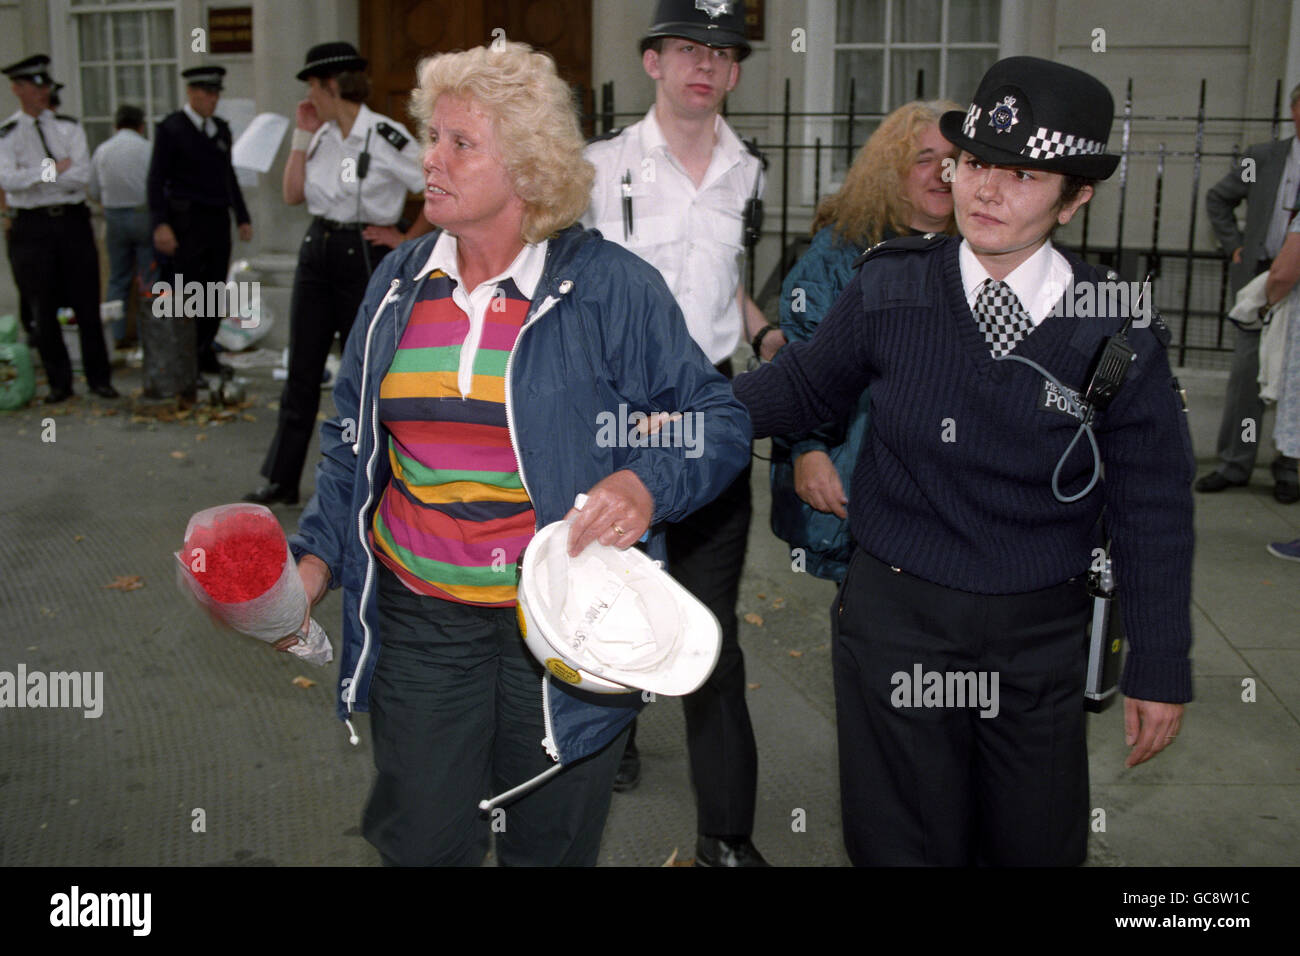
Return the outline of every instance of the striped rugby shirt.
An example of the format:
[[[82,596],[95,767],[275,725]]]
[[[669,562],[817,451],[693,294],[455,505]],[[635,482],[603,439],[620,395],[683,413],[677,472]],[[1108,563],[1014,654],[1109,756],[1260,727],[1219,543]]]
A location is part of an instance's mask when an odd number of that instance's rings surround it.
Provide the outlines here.
[[[544,267],[547,242],[525,246],[505,271],[467,292],[459,279],[456,238],[445,232],[438,239],[423,270],[428,274],[380,389],[379,418],[389,434],[387,448],[393,475],[371,520],[370,541],[376,555],[411,591],[461,603],[510,607],[516,600],[516,562],[535,532],[535,513],[523,486],[508,431],[505,406],[505,367]]]

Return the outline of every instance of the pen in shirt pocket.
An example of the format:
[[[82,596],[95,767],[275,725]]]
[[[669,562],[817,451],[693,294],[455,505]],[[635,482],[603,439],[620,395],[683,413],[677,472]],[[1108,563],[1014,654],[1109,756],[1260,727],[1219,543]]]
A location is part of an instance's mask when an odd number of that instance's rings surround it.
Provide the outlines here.
[[[623,218],[623,228],[625,241],[630,238],[633,231],[632,190],[632,178],[630,170],[626,170],[623,178],[621,187]]]

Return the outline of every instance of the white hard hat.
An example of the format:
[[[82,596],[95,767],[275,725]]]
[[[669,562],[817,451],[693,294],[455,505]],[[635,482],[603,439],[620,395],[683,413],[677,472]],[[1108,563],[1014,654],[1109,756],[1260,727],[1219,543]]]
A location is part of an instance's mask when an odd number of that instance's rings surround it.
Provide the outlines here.
[[[534,537],[524,552],[517,595],[519,623],[527,648],[558,680],[595,693],[627,693],[642,689],[671,697],[689,694],[705,682],[717,662],[721,640],[720,626],[714,614],[645,554],[634,548],[622,550],[594,542],[575,558],[567,556],[569,521],[558,521],[546,526]]]

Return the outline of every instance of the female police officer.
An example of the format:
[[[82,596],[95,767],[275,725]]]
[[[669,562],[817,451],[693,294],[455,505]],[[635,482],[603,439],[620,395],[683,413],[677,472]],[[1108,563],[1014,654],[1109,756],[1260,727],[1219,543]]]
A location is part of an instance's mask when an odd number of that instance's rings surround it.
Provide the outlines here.
[[[312,47],[297,78],[309,82],[308,98],[299,104],[292,147],[283,178],[283,197],[290,206],[306,201],[313,220],[300,249],[291,305],[289,374],[282,394],[277,431],[260,472],[270,483],[245,496],[247,501],[297,503],[300,476],[316,422],[323,369],[336,332],[344,346],[372,272],[389,249],[432,228],[421,215],[407,235],[392,226],[400,218],[407,193],[423,190],[419,143],[396,121],[369,110],[364,103],[370,91],[365,59],[347,42],[329,42]]]
[[[1015,57],[989,68],[968,111],[944,114],[940,129],[960,150],[953,191],[959,237],[902,238],[873,249],[810,342],[791,345],[769,366],[735,380],[735,393],[749,407],[756,435],[802,430],[846,416],[864,387],[870,385],[872,426],[852,477],[851,527],[858,546],[832,612],[844,831],[852,861],[861,864],[1077,865],[1086,853],[1088,786],[1083,700],[1088,601],[1084,584],[1103,503],[1130,647],[1122,680],[1129,767],[1154,755],[1176,736],[1189,685],[1192,448],[1158,330],[1139,320],[1127,338],[1136,355],[1113,401],[1100,413],[1079,404],[1098,351],[1125,322],[1095,307],[1103,273],[1053,248],[1049,233],[1074,215],[1119,160],[1104,152],[1114,107],[1103,84],[1081,71],[1035,58]],[[1095,436],[1079,437],[1085,416]]]

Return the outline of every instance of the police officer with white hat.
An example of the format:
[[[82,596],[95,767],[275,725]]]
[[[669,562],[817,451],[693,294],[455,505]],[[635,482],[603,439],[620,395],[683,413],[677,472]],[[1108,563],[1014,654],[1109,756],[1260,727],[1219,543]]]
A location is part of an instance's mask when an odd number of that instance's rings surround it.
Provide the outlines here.
[[[49,57],[39,53],[3,69],[22,108],[0,126],[0,187],[5,193],[13,223],[9,238],[9,255],[20,294],[33,319],[36,343],[50,383],[46,403],[58,403],[73,395],[72,368],[57,317],[59,306],[69,305],[76,315],[85,372],[90,391],[109,399],[120,395],[111,385],[111,371],[99,316],[99,268],[85,195],[90,169],[86,135],[75,118],[53,113],[49,107],[55,84],[49,73]]]
[[[297,79],[309,83],[308,96],[298,106],[291,153],[284,172],[283,196],[290,206],[306,202],[313,221],[301,245],[292,295],[289,370],[281,399],[277,431],[260,472],[269,482],[244,498],[261,504],[298,502],[298,483],[316,424],[323,370],[336,335],[344,347],[372,271],[390,249],[433,228],[421,214],[407,232],[397,227],[407,195],[424,189],[419,143],[399,122],[370,110],[365,104],[370,89],[365,60],[349,42],[328,42],[311,47]]]

